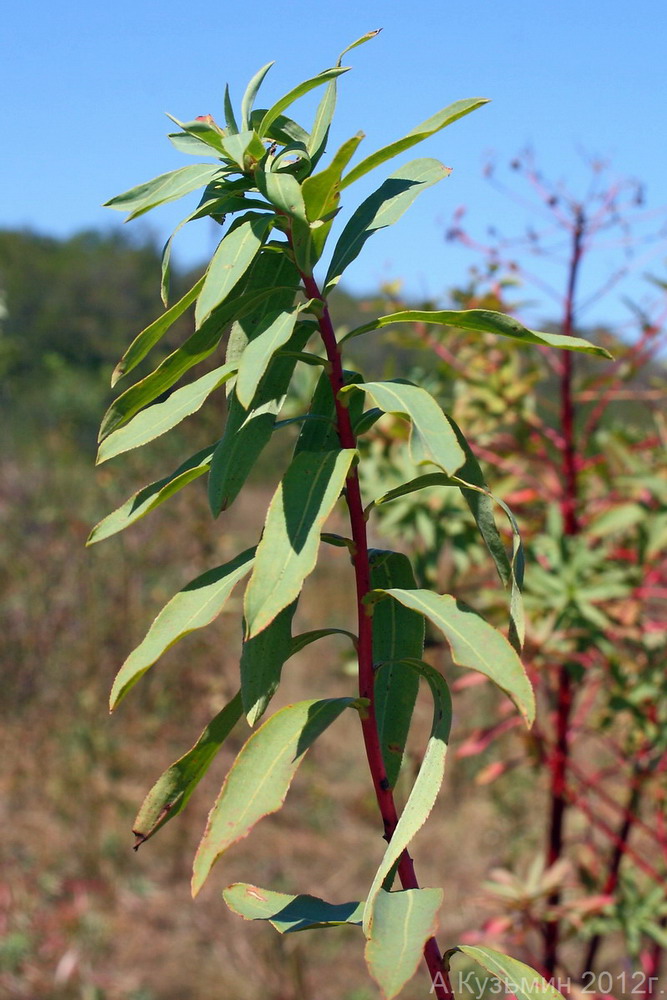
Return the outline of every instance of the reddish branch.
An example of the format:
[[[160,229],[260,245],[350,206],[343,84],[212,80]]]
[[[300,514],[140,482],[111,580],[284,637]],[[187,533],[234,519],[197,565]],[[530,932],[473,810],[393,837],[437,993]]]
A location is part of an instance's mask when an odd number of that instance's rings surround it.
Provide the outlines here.
[[[355,573],[358,621],[359,695],[368,701],[368,707],[361,715],[361,724],[367,759],[384,827],[384,837],[389,843],[398,823],[398,813],[387,776],[380,742],[375,709],[372,633],[372,620],[365,599],[371,590],[370,569],[365,517],[357,468],[353,467],[346,481],[346,499],[354,544],[353,563]],[[329,376],[335,402],[338,435],[342,449],[355,449],[357,444],[348,409],[341,403],[338,395],[345,383],[341,355],[326,302],[313,278],[302,275],[305,290],[308,297],[322,302],[322,313],[318,323],[329,363]],[[435,938],[429,938],[423,950],[437,1000],[453,1000],[454,996],[447,972],[443,968],[442,956]],[[404,890],[419,888],[412,857],[404,850],[398,865],[398,874]]]

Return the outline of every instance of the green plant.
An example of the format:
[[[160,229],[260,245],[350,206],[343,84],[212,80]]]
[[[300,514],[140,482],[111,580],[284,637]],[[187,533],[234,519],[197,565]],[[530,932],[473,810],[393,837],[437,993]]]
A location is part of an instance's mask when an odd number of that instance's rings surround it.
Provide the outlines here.
[[[112,688],[113,709],[167,648],[220,615],[237,583],[249,576],[244,596],[240,691],[208,725],[195,745],[163,774],[148,794],[133,825],[139,846],[182,811],[220,746],[243,715],[255,728],[272,700],[287,659],[324,636],[339,632],[351,642],[358,663],[359,691],[346,697],[318,697],[287,705],[259,725],[242,747],[214,805],[194,862],[193,893],[199,892],[217,859],[263,817],[279,809],[306,750],[345,711],[357,712],[387,848],[365,900],[332,904],[309,895],[289,895],[238,882],[226,888],[227,906],[247,919],[268,920],[282,933],[347,923],[363,927],[369,969],[387,997],[396,996],[415,971],[423,952],[437,997],[452,997],[448,959],[459,950],[490,972],[514,983],[519,996],[559,995],[523,964],[484,947],[449,946],[443,958],[433,933],[444,890],[420,888],[408,846],[430,812],[441,784],[451,719],[450,697],[444,676],[423,659],[425,618],[448,639],[454,662],[489,676],[512,700],[529,726],[534,716],[534,695],[518,655],[522,634],[519,548],[508,557],[498,533],[482,472],[462,432],[423,388],[404,380],[370,381],[344,367],[342,349],[350,340],[383,327],[418,321],[601,355],[607,352],[576,338],[531,331],[506,316],[490,311],[404,311],[376,318],[337,341],[327,299],[372,234],[397,221],[417,196],[450,173],[438,160],[418,158],[399,168],[353,212],[336,242],[323,281],[315,277],[344,190],[366,173],[486,103],[482,98],[458,101],[348,170],[363,135],[345,141],[324,169],[316,169],[325,151],[344,54],[378,33],[372,32],[348,47],[333,67],[300,84],[266,110],[253,109],[257,91],[270,66],[263,67],[248,85],[237,118],[226,90],[224,129],[210,115],[181,123],[171,139],[180,151],[214,159],[165,174],[109,201],[132,218],[204,186],[201,202],[184,222],[208,216],[227,228],[205,273],[186,294],[133,341],[114,372],[113,383],[135,370],[178,317],[194,304],[195,329],[190,338],[114,401],[101,422],[100,463],[153,440],[199,409],[213,392],[226,386],[227,415],[223,436],[132,497],[93,529],[91,543],[126,528],[193,480],[207,474],[209,503],[214,518],[233,503],[272,435],[298,433],[289,462],[272,498],[258,544],[196,578],[172,598],[123,665]],[[510,595],[510,640],[454,597],[417,588],[409,560],[403,553],[369,548],[366,525],[376,504],[432,486],[460,488]],[[356,632],[330,626],[293,636],[292,624],[304,583],[315,567],[321,542],[348,549],[352,561],[357,607]],[[361,499],[358,441],[385,415],[394,414],[410,423],[408,479],[385,495]],[[394,795],[420,679],[425,680],[433,699],[433,725],[418,776],[400,816]],[[278,420],[297,365],[313,366],[319,373],[307,413]],[[300,96],[320,86],[326,87],[310,133],[283,114]],[[323,530],[341,496],[348,511],[350,538]],[[180,378],[225,345],[225,361],[172,392]],[[162,288],[167,306],[171,239],[163,257]],[[397,875],[403,890],[391,891]]]

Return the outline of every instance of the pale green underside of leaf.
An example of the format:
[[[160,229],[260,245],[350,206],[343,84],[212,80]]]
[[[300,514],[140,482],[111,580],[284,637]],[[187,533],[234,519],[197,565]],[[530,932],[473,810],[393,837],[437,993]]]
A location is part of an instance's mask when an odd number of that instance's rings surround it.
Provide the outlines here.
[[[526,964],[487,947],[463,945],[459,945],[457,950],[475,961],[502,984],[510,994],[514,994],[517,1000],[563,1000],[562,994],[538,973]]]
[[[406,658],[402,662],[426,680],[430,687],[434,706],[432,729],[423,760],[418,775],[390,842],[370,888],[364,912],[363,924],[366,937],[373,936],[375,904],[386,877],[428,817],[435,802],[443,780],[445,760],[451,725],[451,700],[445,680],[434,668],[418,659]]]
[[[503,336],[520,342],[552,347],[611,358],[610,354],[606,350],[578,337],[529,330],[512,317],[488,310],[473,309],[460,311],[439,311],[407,310],[384,316],[351,331],[343,338],[342,342],[373,330],[399,323],[425,323],[452,327],[478,333],[488,333]]]
[[[167,822],[183,810],[197,785],[208,769],[220,748],[240,718],[242,712],[241,697],[239,692],[212,720],[206,727],[193,747],[162,774],[145,798],[134,822],[132,831],[138,839],[137,847],[151,837]]]
[[[356,704],[351,697],[300,702],[287,706],[276,713],[251,735],[242,748],[226,778],[218,798],[209,815],[207,826],[195,857],[192,881],[192,892],[195,896],[203,885],[214,863],[232,844],[245,837],[260,819],[280,809],[303,755],[315,740],[346,708]]]
[[[337,452],[331,451],[318,453],[302,452],[295,457],[277,490],[268,509],[263,535],[257,550],[254,569],[245,593],[244,612],[250,638],[267,627],[280,611],[298,597],[305,579],[315,567],[322,526],[339,497],[356,451],[349,449]]]
[[[359,902],[333,904],[309,895],[291,895],[262,888],[246,883],[234,883],[223,890],[223,897],[229,909],[246,920],[268,920],[279,933],[292,933],[305,930],[331,927],[345,924],[360,925],[364,904]]]
[[[392,892],[380,891],[375,902],[372,932],[366,944],[365,957],[370,973],[380,987],[386,1000],[393,1000],[415,973],[422,957],[425,943],[437,930],[437,914],[444,897],[443,889],[424,888]]]
[[[434,159],[419,159],[410,162],[397,170],[368,198],[358,207],[343,230],[335,247],[324,284],[326,294],[338,283],[344,271],[359,254],[365,243],[373,233],[396,222],[421,192],[449,175],[447,168]]]
[[[425,590],[414,591],[390,589],[386,593],[406,606],[422,613],[443,633],[449,642],[453,661],[460,666],[479,671],[490,679],[511,698],[528,725],[532,725],[535,715],[535,700],[533,690],[524,668],[516,652],[507,639],[473,610],[450,595],[438,595]]]
[[[130,372],[149,352],[155,344],[159,342],[163,335],[197,298],[203,286],[203,276],[182,298],[139,334],[132,343],[119,362],[114,371],[111,381],[112,388],[122,376]]]
[[[109,514],[94,527],[87,541],[87,546],[101,541],[123,530],[147,514],[188,484],[206,473],[209,467],[215,445],[211,445],[202,450],[184,462],[170,475],[148,485],[134,494],[118,508]]]
[[[250,267],[259,251],[271,221],[269,216],[255,216],[240,225],[224,237],[214,254],[205,275],[203,286],[195,307],[195,322],[197,328],[201,327],[208,316],[223,302]]]
[[[161,204],[176,200],[211,181],[220,171],[220,165],[206,164],[194,164],[166,173],[133,188],[107,201],[104,206],[130,213],[125,221],[134,219]]]
[[[370,155],[353,168],[343,179],[341,187],[345,188],[376,167],[420,142],[467,114],[487,103],[489,99],[479,98],[461,100],[452,104],[414,128],[404,137],[391,143]]]
[[[110,706],[112,711],[129,690],[163,653],[190,632],[208,625],[220,614],[234,587],[250,570],[255,552],[254,547],[242,553],[226,564],[206,572],[195,579],[173,597],[157,616],[144,639],[125,661],[114,681],[110,699]]]
[[[265,711],[279,684],[283,665],[293,652],[293,641],[291,631],[292,622],[298,602],[294,601],[280,612],[267,628],[254,637],[244,640],[240,664],[243,710],[249,725],[254,726]]]
[[[268,367],[273,356],[292,336],[298,315],[298,308],[291,308],[269,316],[265,321],[264,328],[248,345],[242,355],[238,369],[238,376],[235,388],[240,403],[247,409],[251,406],[257,388]]]
[[[410,453],[415,464],[434,464],[451,476],[465,463],[465,455],[447,418],[431,395],[420,387],[401,382],[370,382],[341,389],[341,393],[365,391],[385,413],[393,413],[407,418],[411,422]]]
[[[127,424],[109,435],[99,446],[96,464],[100,464],[118,455],[146,444],[170,430],[187,417],[198,411],[209,396],[236,373],[236,365],[226,364],[217,368],[191,383],[176,390],[163,402],[154,404],[141,411]]]
[[[280,99],[267,111],[258,127],[259,136],[264,136],[274,121],[296,100],[311,90],[331,81],[349,70],[349,67],[336,67],[326,70],[296,86]]]

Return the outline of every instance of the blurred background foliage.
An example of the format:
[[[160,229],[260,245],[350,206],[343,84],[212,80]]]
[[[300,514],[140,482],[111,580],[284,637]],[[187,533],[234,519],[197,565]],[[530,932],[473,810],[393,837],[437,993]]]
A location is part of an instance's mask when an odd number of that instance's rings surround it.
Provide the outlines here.
[[[92,471],[97,424],[110,398],[109,373],[130,338],[159,314],[160,251],[150,238],[92,230],[61,241],[29,231],[0,231],[0,481],[2,625],[1,746],[0,992],[13,1000],[199,1000],[213,995],[280,1000],[370,1000],[354,930],[287,940],[233,918],[212,886],[194,906],[188,897],[189,862],[205,820],[204,810],[245,734],[235,733],[186,813],[138,855],[131,854],[131,823],[146,790],[230,696],[241,639],[233,611],[171,652],[112,719],[104,703],[114,674],[155,613],[181,584],[253,540],[292,429],[276,434],[257,468],[246,503],[212,524],[200,482],[103,547],[83,548],[91,526],[139,486],[170,470],[185,435],[190,453],[208,443],[224,419],[224,398],[159,444],[127,456],[122,468]],[[664,675],[667,514],[662,326],[643,315],[627,343],[607,329],[580,330],[616,354],[614,367],[583,358],[576,371],[581,534],[565,538],[560,517],[558,375],[545,351],[512,349],[490,337],[474,344],[455,332],[416,327],[351,342],[351,356],[362,370],[411,379],[434,393],[470,439],[493,493],[508,502],[519,521],[528,555],[526,663],[542,706],[536,729],[527,735],[489,685],[459,678],[444,650],[432,639],[429,655],[455,682],[456,723],[447,785],[433,823],[416,842],[424,883],[450,885],[443,937],[497,943],[538,968],[545,925],[557,919],[562,930],[561,969],[576,978],[591,945],[614,975],[659,968],[666,937],[667,834],[665,828],[667,697]],[[372,875],[382,847],[355,728],[343,722],[314,749],[282,812],[260,824],[251,844],[236,847],[233,875],[289,892],[305,891],[315,866],[328,899],[349,900]],[[375,544],[390,544],[412,555],[420,581],[463,598],[504,628],[507,602],[459,492],[445,488],[404,497],[377,509],[372,521]],[[566,848],[557,865],[546,866],[544,844],[555,709],[555,668],[565,663],[576,683]],[[499,258],[482,255],[471,270],[469,286],[446,294],[453,306],[516,310],[523,277]],[[405,481],[407,424],[385,416],[364,441],[368,497]],[[299,613],[302,629],[319,627],[323,603],[344,623],[351,609],[345,552],[335,549],[309,582]],[[331,638],[314,659],[305,650],[291,666],[280,696],[288,702],[306,674],[321,673],[321,691],[345,693],[350,684],[340,646]],[[399,281],[362,300],[337,289],[331,303],[338,326],[352,328],[374,313],[403,307]],[[420,705],[404,785],[418,767],[429,722],[427,705]],[[174,300],[195,276],[174,270]],[[170,333],[165,351],[184,338],[187,316]],[[417,978],[404,996],[423,996],[429,985]],[[299,413],[298,385],[288,407]]]

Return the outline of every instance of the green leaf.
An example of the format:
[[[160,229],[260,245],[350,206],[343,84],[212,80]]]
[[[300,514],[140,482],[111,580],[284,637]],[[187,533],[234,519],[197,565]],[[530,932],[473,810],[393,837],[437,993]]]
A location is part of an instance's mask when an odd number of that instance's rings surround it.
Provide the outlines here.
[[[335,698],[316,701],[304,701],[287,706],[270,717],[245,743],[225,780],[218,798],[209,815],[207,826],[195,857],[192,882],[193,897],[201,889],[214,863],[232,844],[246,836],[260,819],[280,809],[303,756],[315,740],[345,709],[356,704],[352,698]]]
[[[406,658],[402,662],[428,682],[433,697],[434,711],[431,733],[419,773],[371,886],[365,908],[363,922],[364,932],[368,938],[374,936],[375,907],[386,878],[399,860],[402,854],[426,820],[436,800],[444,775],[444,766],[451,725],[451,700],[445,680],[434,668],[418,659]],[[379,671],[386,670],[388,666],[382,666]]]
[[[187,134],[192,136],[213,150],[217,157],[223,158],[228,156],[222,132],[211,120],[195,120],[183,122],[167,112],[167,117],[182,129]]]
[[[264,145],[254,130],[241,131],[238,135],[226,137],[225,144],[228,154],[241,171],[252,168],[252,166],[264,157],[266,151]]]
[[[241,130],[244,131],[250,127],[250,114],[252,110],[256,96],[265,77],[268,72],[275,63],[272,61],[261,68],[251,79],[247,87],[241,102]]]
[[[637,503],[627,502],[610,508],[595,517],[589,522],[587,530],[597,537],[604,537],[625,531],[646,520],[647,514],[646,508]]]
[[[217,347],[230,321],[252,312],[260,305],[276,296],[278,289],[268,288],[261,292],[244,294],[240,291],[210,315],[200,328],[186,340],[184,344],[170,355],[150,374],[129,388],[112,403],[103,419],[99,434],[100,442],[119,427],[125,424],[138,412],[171,387],[188,370],[207,358]],[[235,359],[228,358],[229,363]]]
[[[384,592],[406,606],[424,615],[443,633],[449,642],[453,661],[460,666],[479,671],[488,677],[510,697],[528,724],[532,725],[535,715],[535,702],[533,690],[524,668],[514,649],[505,637],[473,610],[450,595],[438,595],[425,590],[409,590],[389,589]]]
[[[125,425],[106,437],[99,447],[97,458],[98,465],[118,455],[141,446],[166,433],[188,416],[198,411],[209,396],[236,373],[236,364],[224,364],[191,383],[176,390],[163,402],[155,403],[137,414]]]
[[[538,973],[526,964],[487,947],[460,945],[446,954],[451,955],[458,951],[472,959],[493,976],[518,1000],[563,1000],[562,994]]]
[[[344,635],[350,639],[354,645],[357,643],[357,636],[346,630],[338,628],[325,628],[310,631],[293,637],[290,656],[295,655],[312,643],[322,638],[336,634]]]
[[[195,319],[197,328],[201,327],[206,318],[222,303],[248,270],[259,252],[271,220],[265,216],[251,215],[248,220],[240,225],[224,238],[213,255],[205,276],[204,283],[195,308]]]
[[[224,112],[227,131],[229,135],[236,135],[239,131],[230,97],[229,88],[228,83],[225,88],[224,101]]]
[[[422,191],[448,176],[449,170],[435,159],[419,159],[410,162],[397,170],[368,198],[358,207],[343,230],[334,250],[325,281],[325,293],[329,292],[339,281],[345,269],[359,254],[364,244],[374,232],[393,224],[399,219]]]
[[[264,137],[273,123],[283,111],[299,98],[313,89],[336,78],[343,73],[347,72],[349,68],[335,67],[326,70],[296,86],[280,99],[267,111],[258,128],[259,136]]]
[[[220,173],[220,164],[194,164],[161,175],[149,181],[139,185],[105,202],[104,206],[130,213],[125,221],[129,221],[138,217],[161,204],[176,200],[196,189],[202,187]]]
[[[467,114],[487,103],[489,99],[477,98],[457,101],[414,128],[404,138],[395,141],[370,155],[353,168],[347,176],[343,179],[342,188],[345,188],[376,167],[427,138]]]
[[[291,631],[292,622],[298,602],[294,601],[277,615],[267,628],[257,635],[244,641],[240,663],[243,709],[249,725],[253,727],[265,711],[279,684],[283,665],[293,652],[293,641]]]
[[[309,140],[309,134],[296,122],[290,118],[280,114],[274,121],[264,138],[278,142],[285,146],[290,146],[294,144],[301,145],[305,151]],[[267,113],[267,109],[253,111],[250,116],[250,126],[256,133],[262,120]]]
[[[352,391],[362,391],[368,394],[385,413],[393,413],[407,418],[411,422],[410,443],[410,456],[416,464],[432,463],[444,470],[447,474],[452,475],[464,464],[466,457],[447,418],[431,395],[424,389],[402,381],[363,383],[341,389],[341,393]]]
[[[336,414],[334,397],[329,376],[324,370],[319,378],[312,397],[309,412],[310,419],[303,423],[295,448],[295,455],[303,451],[313,452],[338,449],[340,445],[335,418]],[[353,423],[363,408],[363,394],[353,394],[350,406],[350,412]],[[355,372],[345,371],[344,376],[347,385],[361,382],[362,376]]]
[[[144,801],[134,822],[132,832],[137,838],[136,849],[185,808],[195,788],[208,769],[220,748],[242,715],[241,696],[238,694],[222,709],[206,727],[193,747],[166,770],[151,789]]]
[[[161,316],[141,332],[134,340],[117,365],[112,376],[111,382],[112,388],[122,376],[130,372],[149,352],[173,324],[189,307],[195,301],[203,286],[203,276],[184,296]]]
[[[384,316],[351,331],[343,338],[342,342],[370,331],[397,323],[413,323],[418,322],[452,327],[478,333],[489,333],[499,335],[525,343],[531,343],[611,358],[606,350],[578,337],[549,333],[532,331],[524,327],[512,317],[488,310],[472,309],[473,310],[450,311],[407,310]]]
[[[334,210],[338,205],[340,194],[340,179],[343,171],[354,154],[364,135],[360,132],[342,145],[327,168],[311,176],[304,181],[302,188],[302,193],[308,220],[312,222],[322,219]]]
[[[339,498],[356,451],[348,449],[338,452],[331,451],[315,453],[302,452],[295,456],[269,506],[263,534],[258,547],[254,570],[245,592],[244,609],[250,638],[269,625],[276,615],[299,595],[304,581],[315,567],[322,526]]]
[[[292,336],[299,312],[298,308],[293,307],[266,316],[260,329],[244,351],[240,361],[236,386],[236,396],[245,408],[250,408],[258,387],[274,355]]]
[[[390,892],[380,891],[375,903],[372,931],[365,948],[365,957],[370,973],[380,987],[386,1000],[391,1000],[399,994],[406,983],[413,977],[422,958],[425,943],[437,930],[437,914],[444,897],[444,890],[429,888]]]
[[[128,500],[98,523],[91,532],[86,544],[91,545],[107,538],[125,529],[147,514],[188,484],[206,473],[210,465],[211,458],[215,446],[208,446],[200,451],[180,465],[172,474],[148,485],[131,496]]]
[[[374,609],[373,620],[373,661],[375,665],[390,661],[388,666],[376,674],[375,695],[376,717],[387,777],[391,788],[395,786],[402,762],[418,689],[419,677],[413,669],[400,662],[404,657],[420,659],[423,653],[425,633],[423,616],[393,601],[380,601]],[[371,574],[371,586],[375,589],[398,587],[412,589],[416,584],[410,560],[403,554],[387,550],[371,549],[369,555]]]
[[[363,911],[363,903],[355,902],[333,904],[309,895],[290,895],[265,889],[246,883],[234,883],[223,890],[223,897],[229,909],[246,920],[268,920],[279,933],[290,933],[311,929],[325,928],[345,924],[360,925]]]
[[[250,571],[256,549],[250,548],[220,567],[207,571],[195,579],[175,595],[159,613],[142,641],[128,657],[115,678],[110,697],[110,708],[113,710],[144,673],[173,645],[192,631],[210,624],[222,611],[235,585]]]

